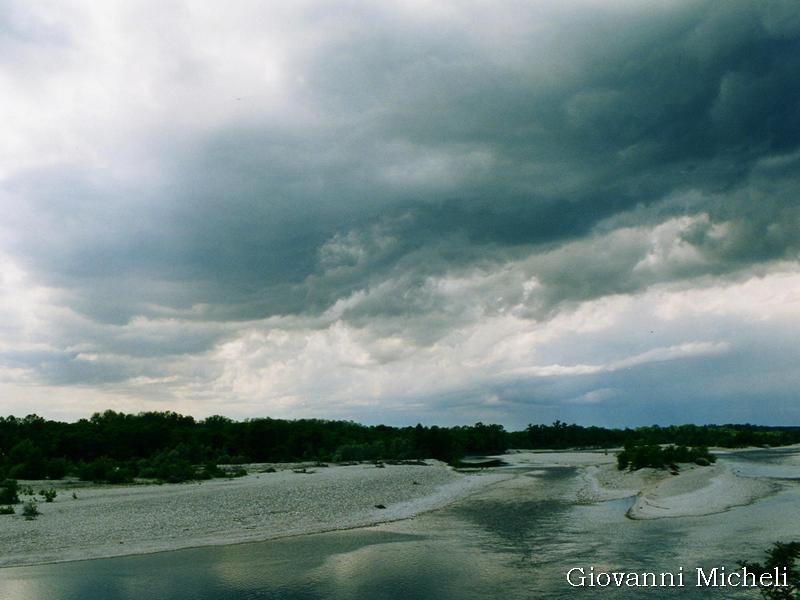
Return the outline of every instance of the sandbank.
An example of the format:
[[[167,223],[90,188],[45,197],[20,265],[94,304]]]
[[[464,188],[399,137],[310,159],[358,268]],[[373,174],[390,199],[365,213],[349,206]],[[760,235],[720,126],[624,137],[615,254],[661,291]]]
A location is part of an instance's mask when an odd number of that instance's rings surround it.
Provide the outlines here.
[[[737,506],[746,505],[775,492],[780,487],[777,483],[764,478],[740,476],[723,460],[711,466],[700,466],[693,464],[680,464],[678,474],[673,476],[669,470],[646,468],[635,471],[620,471],[616,465],[616,450],[601,451],[518,451],[502,456],[503,460],[516,467],[544,468],[549,467],[575,467],[579,469],[579,484],[575,491],[574,502],[589,503],[632,497],[632,505],[626,513],[630,519],[649,519],[698,516],[723,512]],[[797,456],[787,455],[787,465]]]
[[[738,476],[725,462],[709,466],[699,466],[692,464],[680,464],[677,476],[666,470],[645,468],[634,472],[620,471],[613,465],[587,467],[584,478],[583,498],[588,501],[598,501],[633,497],[633,503],[626,513],[630,519],[649,519],[700,516],[727,511],[734,507],[750,504],[777,491],[779,485],[764,478]]]
[[[439,461],[428,461],[428,465],[387,465],[383,469],[367,464],[306,469],[306,473],[298,473],[288,467],[273,473],[253,473],[240,478],[165,485],[88,486],[80,482],[30,482],[33,489],[56,487],[58,495],[53,503],[39,502],[40,517],[25,521],[19,504],[15,515],[0,516],[0,567],[117,556],[204,546],[264,540],[303,534],[366,526],[407,518],[440,507],[511,475],[483,472],[462,475]]]

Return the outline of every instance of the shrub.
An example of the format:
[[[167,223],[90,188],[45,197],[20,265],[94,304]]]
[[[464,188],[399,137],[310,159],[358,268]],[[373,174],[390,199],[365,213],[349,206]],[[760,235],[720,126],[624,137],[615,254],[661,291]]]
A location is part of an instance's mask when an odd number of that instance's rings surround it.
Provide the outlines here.
[[[376,460],[385,454],[385,450],[378,444],[374,443],[351,443],[341,445],[337,447],[332,457],[334,462],[348,462],[359,461]]]
[[[19,490],[17,481],[13,479],[5,479],[0,485],[0,504],[15,504],[20,502],[18,494]]]
[[[189,480],[194,479],[196,475],[194,467],[186,459],[174,459],[170,460],[161,460],[155,463],[150,471],[157,479],[171,483],[176,483]]]
[[[14,478],[25,479],[38,479],[46,476],[45,461],[42,451],[30,439],[25,439],[13,446],[8,452],[8,464],[12,466],[9,470],[9,476]]]
[[[42,496],[46,503],[50,503],[53,502],[57,495],[56,489],[51,489],[45,490],[40,490],[39,493]]]
[[[619,471],[628,468],[632,471],[647,467],[662,469],[669,466],[673,467],[676,463],[683,463],[694,462],[699,465],[707,465],[716,461],[716,457],[709,453],[708,449],[702,446],[696,447],[677,446],[671,445],[663,448],[655,444],[645,445],[627,445],[624,450],[617,455],[617,464]]]
[[[214,461],[210,461],[205,463],[200,471],[197,475],[197,479],[210,479],[218,477],[224,477],[226,474],[224,470],[220,469],[218,465]]]
[[[69,470],[70,471],[73,467],[65,458],[53,458],[45,461],[45,470],[47,478],[52,479],[63,479]]]
[[[617,454],[617,466],[619,470],[625,470],[629,465],[629,459],[627,449]]]
[[[173,450],[158,453],[150,458],[139,461],[139,476],[142,477],[156,479],[166,482],[173,483],[196,479],[197,475],[196,470],[189,460],[182,456],[178,450]]]
[[[763,598],[767,599],[796,600],[800,599],[800,566],[798,562],[800,558],[800,542],[782,543],[777,541],[770,550],[766,550],[766,559],[764,563],[751,563],[747,561],[739,561],[738,565],[756,573],[756,578],[765,573],[773,573],[777,568],[782,577],[782,570],[786,568],[786,580],[787,586],[780,586],[768,585],[760,586],[760,592]]]
[[[247,470],[242,467],[237,466],[226,472],[227,476],[233,478],[238,477],[242,477],[248,475]]]
[[[15,514],[15,510],[13,506],[9,505],[7,506],[0,506],[0,515],[6,515]]]
[[[81,464],[78,470],[78,475],[81,480],[110,483],[126,483],[132,481],[133,475],[125,465],[121,465],[106,457],[102,457],[90,462]]]
[[[25,503],[24,502],[22,513],[24,517],[28,520],[32,520],[41,513],[38,511],[38,505],[35,500],[31,500]]]

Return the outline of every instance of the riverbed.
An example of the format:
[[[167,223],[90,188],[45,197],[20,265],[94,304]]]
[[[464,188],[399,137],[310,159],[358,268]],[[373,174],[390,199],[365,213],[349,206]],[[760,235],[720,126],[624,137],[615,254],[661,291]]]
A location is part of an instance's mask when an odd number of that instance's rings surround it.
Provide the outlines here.
[[[0,596],[7,600],[104,598],[111,600],[166,598],[220,599],[301,598],[361,599],[366,598],[665,598],[759,598],[755,589],[695,587],[695,569],[736,568],[736,560],[759,560],[774,541],[800,540],[800,454],[796,448],[722,454],[719,460],[744,477],[771,478],[776,491],[753,502],[710,515],[634,520],[625,515],[635,500],[633,496],[600,501],[580,496],[586,481],[586,465],[549,463],[504,468],[506,477],[440,509],[403,520],[375,526],[252,543],[197,548],[134,556],[0,569]],[[571,587],[566,579],[570,568],[599,571],[685,572],[685,586],[670,588]]]

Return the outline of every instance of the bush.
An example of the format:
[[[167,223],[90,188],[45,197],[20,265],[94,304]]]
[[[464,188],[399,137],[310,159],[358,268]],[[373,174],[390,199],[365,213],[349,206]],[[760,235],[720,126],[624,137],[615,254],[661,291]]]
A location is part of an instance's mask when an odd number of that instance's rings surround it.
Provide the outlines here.
[[[346,462],[376,460],[386,455],[386,451],[380,443],[362,443],[360,444],[354,443],[352,444],[344,444],[337,447],[332,457],[333,462]]]
[[[166,482],[175,483],[196,479],[197,475],[194,466],[187,460],[178,456],[177,452],[160,453],[149,460],[140,461],[139,468],[139,475],[142,477],[156,479]]]
[[[242,467],[237,466],[228,470],[225,474],[226,476],[231,478],[242,477],[248,475],[247,470]]]
[[[5,479],[0,485],[0,504],[16,504],[20,502],[18,492],[19,490],[17,481],[13,479]]]
[[[13,446],[8,452],[8,464],[11,465],[8,473],[10,477],[21,479],[38,479],[46,476],[45,461],[42,451],[29,439],[25,439]]]
[[[663,469],[667,466],[672,466],[676,463],[683,463],[694,462],[699,465],[707,465],[716,461],[716,457],[709,453],[708,449],[702,446],[696,447],[677,446],[671,445],[663,448],[654,444],[645,445],[629,445],[617,455],[617,464],[619,471],[628,468],[632,471],[647,467]]]
[[[787,600],[800,600],[800,567],[797,563],[800,558],[800,542],[783,543],[777,542],[766,553],[766,560],[763,564],[744,561],[738,561],[739,566],[744,567],[753,572],[759,577],[763,573],[774,573],[776,568],[780,574],[786,567],[786,587],[779,587],[771,585],[765,586],[760,586],[760,592],[763,598],[770,600],[776,599]]]
[[[91,481],[101,483],[127,483],[133,481],[133,476],[131,472],[124,464],[120,464],[106,457],[102,457],[90,462],[81,464],[78,469],[78,475],[81,480]]]
[[[616,459],[617,457],[617,464],[618,470],[625,470],[629,465],[629,455],[627,449],[617,454]]]
[[[53,458],[45,462],[45,471],[47,479],[63,479],[69,471],[73,469],[73,467],[70,462],[63,458]]]
[[[51,489],[45,490],[40,490],[39,493],[42,496],[46,503],[50,503],[53,502],[57,495],[56,489]]]
[[[9,505],[7,506],[0,506],[0,515],[6,515],[15,514],[15,510],[13,506]]]
[[[225,471],[219,468],[219,466],[214,461],[210,461],[205,463],[200,471],[197,475],[197,479],[210,479],[220,477],[225,477],[226,475]]]
[[[38,505],[35,500],[31,500],[25,503],[24,502],[22,513],[27,520],[31,520],[40,514],[38,509]]]

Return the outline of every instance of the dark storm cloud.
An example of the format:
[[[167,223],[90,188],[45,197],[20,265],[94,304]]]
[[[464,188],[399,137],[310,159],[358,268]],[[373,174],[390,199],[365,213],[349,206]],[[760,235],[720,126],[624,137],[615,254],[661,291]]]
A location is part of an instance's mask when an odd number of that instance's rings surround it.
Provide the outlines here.
[[[303,342],[318,333],[310,360],[328,344],[348,362],[380,368],[441,343],[444,354],[461,351],[448,335],[511,314],[527,325],[544,323],[586,301],[639,294],[658,286],[745,280],[800,257],[800,13],[795,2],[688,1],[655,4],[582,2],[427,5],[316,2],[207,12],[176,6],[165,8],[156,26],[147,9],[100,11],[75,4],[75,14],[50,19],[18,2],[0,7],[0,61],[20,97],[0,150],[0,202],[8,209],[0,224],[0,247],[38,286],[48,330],[34,353],[2,349],[2,365],[29,367],[49,384],[103,384],[182,373],[180,360],[206,360],[236,335],[246,339],[225,357],[247,362],[230,380],[267,378],[264,355],[290,373]],[[531,392],[554,410],[592,410],[595,401],[627,403],[631,397],[619,374],[591,374],[584,381],[475,382],[462,400],[444,394],[428,410],[522,415]],[[552,364],[578,360],[580,344],[570,337]],[[592,348],[608,363],[620,359],[611,340]],[[289,343],[268,336],[294,328],[304,333]],[[660,340],[666,348],[695,338],[685,330],[683,339]],[[628,356],[648,351],[646,346],[619,352]],[[339,320],[352,330],[330,332]]]
[[[227,318],[320,310],[355,286],[391,275],[409,252],[430,256],[408,268],[445,271],[506,248],[554,243],[586,235],[598,222],[635,207],[654,207],[672,192],[691,189],[712,194],[714,201],[693,208],[734,222],[743,243],[720,252],[739,265],[776,257],[796,242],[791,231],[762,239],[764,229],[796,221],[794,173],[787,171],[771,182],[781,199],[748,198],[747,179],[759,160],[796,151],[800,140],[800,90],[800,35],[774,15],[777,4],[742,2],[690,2],[658,10],[589,5],[567,9],[517,6],[516,27],[488,42],[480,22],[455,20],[441,27],[410,19],[399,24],[388,13],[363,7],[345,20],[348,35],[336,36],[289,61],[308,84],[290,91],[313,119],[295,126],[259,116],[259,107],[211,133],[163,144],[152,130],[144,140],[165,163],[165,179],[151,188],[117,182],[105,173],[70,167],[20,173],[5,187],[33,207],[26,223],[41,233],[19,242],[40,273],[61,286],[101,291],[77,301],[87,314],[123,321],[150,303],[184,308],[190,300],[212,304]],[[335,237],[387,223],[395,222],[397,244],[348,282],[323,274],[319,248]],[[168,290],[156,282],[169,280],[187,286],[186,299],[177,285]],[[334,18],[321,11],[308,17],[312,23]],[[126,300],[102,291],[120,285]]]

